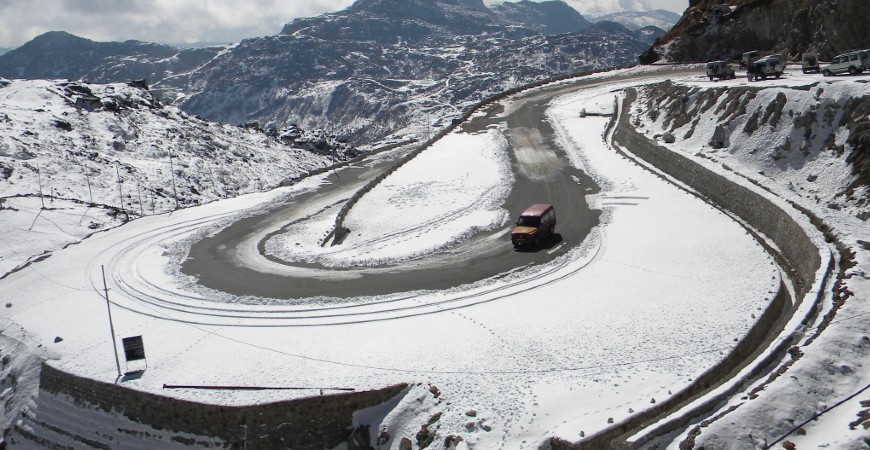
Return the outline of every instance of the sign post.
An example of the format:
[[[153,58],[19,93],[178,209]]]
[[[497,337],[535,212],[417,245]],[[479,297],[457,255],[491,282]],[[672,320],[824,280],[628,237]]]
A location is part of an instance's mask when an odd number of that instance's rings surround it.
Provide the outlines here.
[[[115,335],[112,318],[109,297],[108,293],[109,291],[106,280],[104,266],[101,266],[102,274],[104,285],[105,298],[107,303],[107,308],[110,328],[111,338],[112,345],[115,357],[116,365],[119,377],[122,376],[117,348],[115,340]]]
[[[143,340],[141,335],[138,336],[128,337],[122,339],[126,362],[128,363],[132,361],[142,360],[146,360],[145,364],[147,369],[147,361],[145,355]],[[132,373],[143,372],[144,370],[138,370],[131,372],[128,369],[128,374]]]

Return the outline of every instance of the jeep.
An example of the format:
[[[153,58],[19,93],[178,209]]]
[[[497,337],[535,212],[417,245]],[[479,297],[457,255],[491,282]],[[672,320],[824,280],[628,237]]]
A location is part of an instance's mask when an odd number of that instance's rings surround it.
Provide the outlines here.
[[[850,75],[856,75],[862,73],[868,66],[868,53],[865,51],[855,51],[842,54],[835,57],[830,64],[821,69],[823,76],[830,76],[849,72]]]
[[[707,63],[706,73],[711,82],[715,79],[721,80],[726,79],[732,79],[736,78],[736,74],[732,66],[728,63],[724,61],[715,61]]]
[[[810,73],[817,73],[821,71],[818,59],[816,54],[812,53],[807,53],[802,56],[802,60],[801,64],[802,68],[802,72],[805,74]]]
[[[531,244],[536,246],[540,245],[544,238],[555,235],[556,215],[553,205],[547,204],[533,204],[526,209],[519,217],[514,228],[511,232],[511,240],[514,247]]]
[[[748,81],[761,80],[766,80],[769,76],[773,76],[776,78],[780,78],[784,70],[784,60],[779,59],[777,55],[773,55],[754,61],[756,62],[751,63],[747,69],[747,77]]]

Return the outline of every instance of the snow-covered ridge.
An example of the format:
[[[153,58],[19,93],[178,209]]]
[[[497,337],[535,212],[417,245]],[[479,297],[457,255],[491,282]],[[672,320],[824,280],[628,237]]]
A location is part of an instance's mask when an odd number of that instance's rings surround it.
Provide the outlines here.
[[[794,73],[789,85],[744,87],[739,80],[725,85],[661,83],[641,90],[645,104],[642,122],[655,137],[670,133],[678,141],[671,146],[730,166],[739,172],[752,173],[775,183],[812,204],[844,212],[865,221],[870,218],[870,188],[862,178],[858,164],[863,156],[858,144],[858,123],[870,121],[870,89],[859,79],[816,82],[818,77],[801,77]]]
[[[356,155],[355,149],[322,132],[308,132],[293,126],[282,129],[268,125],[264,131],[257,124],[239,127],[206,122],[190,116],[175,107],[162,105],[143,84],[92,84],[55,80],[13,81],[0,79],[0,217],[12,228],[5,237],[9,244],[0,251],[0,275],[37,256],[15,244],[36,239],[46,243],[39,253],[79,240],[91,232],[109,227],[138,216],[157,214],[236,195],[270,189],[285,180],[299,177],[310,171]],[[61,231],[61,240],[50,238],[43,226]]]
[[[738,80],[712,84],[701,77],[639,88],[642,100],[633,111],[634,124],[650,136],[673,142],[662,145],[726,173],[743,178],[792,203],[818,221],[839,252],[837,280],[829,280],[818,315],[771,376],[749,384],[704,421],[684,432],[667,448],[731,448],[735,445],[748,448],[856,448],[866,441],[869,370],[865,363],[870,344],[867,335],[867,293],[870,289],[870,245],[866,242],[870,232],[870,193],[867,186],[865,125],[870,119],[870,91],[864,77],[846,77],[821,80],[792,71],[781,81],[748,87]]]

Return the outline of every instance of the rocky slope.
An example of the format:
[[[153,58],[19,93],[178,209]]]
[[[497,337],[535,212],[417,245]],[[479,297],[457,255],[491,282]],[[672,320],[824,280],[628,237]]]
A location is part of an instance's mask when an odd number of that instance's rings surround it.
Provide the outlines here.
[[[64,78],[108,82],[145,78],[164,102],[179,105],[185,112],[219,122],[241,124],[252,120],[278,125],[296,123],[308,128],[329,128],[357,142],[371,142],[398,131],[417,134],[449,122],[466,107],[487,96],[512,87],[557,75],[633,64],[655,36],[654,28],[635,32],[611,23],[592,26],[564,2],[524,2],[487,8],[481,0],[359,0],[344,11],[291,21],[278,35],[249,39],[230,47],[180,50],[135,42],[97,43],[57,33],[46,34],[0,58],[0,76],[32,78]]]
[[[870,47],[870,29],[867,25],[867,19],[870,15],[870,2],[857,0],[693,0],[680,21],[666,34],[658,39],[650,49],[641,56],[641,63],[650,63],[662,60],[674,62],[701,62],[719,59],[739,58],[741,53],[751,50],[759,50],[771,53],[781,53],[794,60],[805,52],[817,52],[823,60],[829,60],[835,55],[850,49]],[[728,5],[730,9],[716,9],[720,5]]]
[[[670,132],[683,148],[699,149],[696,155],[733,167],[737,165],[745,166],[743,173],[756,173],[783,186],[811,203],[847,214],[863,221],[870,220],[870,97],[865,83],[857,82],[851,83],[819,83],[789,87],[768,88],[743,86],[711,88],[665,83],[648,86],[642,90],[645,116],[637,120],[659,136]]]
[[[52,201],[62,199],[109,207],[127,217],[163,212],[220,198],[272,188],[283,181],[359,154],[354,148],[320,132],[308,132],[293,126],[263,130],[255,125],[241,127],[205,122],[159,101],[142,85],[111,84],[103,85],[61,81],[12,81],[0,79],[0,198],[39,196],[40,191]]]

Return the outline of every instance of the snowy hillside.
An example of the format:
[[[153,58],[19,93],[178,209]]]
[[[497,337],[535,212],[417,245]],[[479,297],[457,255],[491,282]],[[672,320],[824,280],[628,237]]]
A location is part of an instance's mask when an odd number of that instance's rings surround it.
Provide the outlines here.
[[[822,222],[833,252],[839,253],[838,277],[828,289],[830,297],[819,305],[820,311],[787,355],[769,375],[749,384],[706,418],[685,430],[666,448],[827,448],[848,449],[867,448],[870,423],[870,368],[866,363],[870,342],[867,338],[870,283],[870,191],[868,187],[866,129],[870,116],[870,92],[864,76],[825,79],[791,70],[783,80],[747,87],[745,81],[708,82],[704,77],[649,85],[639,89],[639,100],[633,107],[634,124],[656,139],[675,140],[666,147],[705,163],[709,168],[742,177],[805,210]]]
[[[697,85],[665,83],[650,86],[644,89],[644,113],[637,121],[647,123],[653,133],[660,137],[665,133],[672,133],[681,148],[697,149],[697,155],[727,165],[740,172],[754,173],[779,185],[786,191],[820,207],[839,211],[864,221],[870,219],[870,188],[867,184],[866,169],[860,165],[868,157],[858,144],[860,124],[870,121],[870,93],[862,79],[818,82],[819,77],[791,73],[791,80],[777,86],[745,86],[745,81]]]
[[[295,127],[261,130],[257,126],[239,127],[206,122],[189,116],[176,108],[163,105],[144,88],[122,84],[100,85],[61,81],[11,81],[0,79],[0,218],[13,229],[4,236],[7,245],[0,249],[0,275],[35,257],[26,250],[35,247],[26,243],[34,240],[43,243],[40,253],[80,239],[89,233],[110,227],[139,216],[157,214],[218,199],[272,188],[284,181],[356,155],[357,150],[321,133],[307,133]]]

